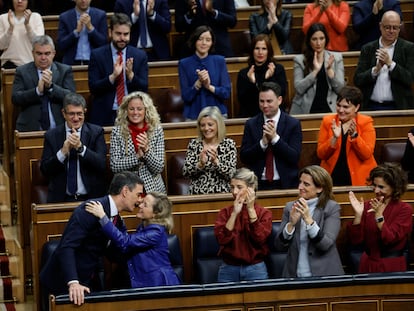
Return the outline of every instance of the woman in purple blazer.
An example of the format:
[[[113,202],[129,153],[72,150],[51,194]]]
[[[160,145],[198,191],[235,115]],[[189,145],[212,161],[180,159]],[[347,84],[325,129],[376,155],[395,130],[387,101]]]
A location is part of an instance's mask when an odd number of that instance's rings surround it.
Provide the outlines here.
[[[171,210],[172,204],[167,195],[157,192],[149,192],[139,205],[137,216],[141,221],[135,233],[129,234],[126,232],[121,232],[108,217],[105,213],[100,202],[95,201],[91,201],[86,204],[86,211],[98,217],[104,234],[112,240],[122,251],[128,255],[128,266],[132,288],[142,287],[172,285],[180,284],[180,280],[172,268],[168,255],[169,251],[168,246],[168,233],[173,229],[173,220]]]

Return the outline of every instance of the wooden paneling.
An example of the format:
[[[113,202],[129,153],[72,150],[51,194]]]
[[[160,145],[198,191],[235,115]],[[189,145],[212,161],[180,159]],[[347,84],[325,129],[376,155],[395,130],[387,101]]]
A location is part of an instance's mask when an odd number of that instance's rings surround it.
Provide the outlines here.
[[[185,283],[193,283],[193,265],[192,260],[193,234],[195,229],[201,226],[214,225],[219,209],[232,204],[233,200],[231,194],[214,194],[216,195],[183,196],[169,196],[173,204],[174,232],[179,238],[183,255],[184,265]],[[68,203],[64,204],[51,204],[33,205],[31,210],[32,218],[32,242],[31,246],[32,256],[32,269],[35,291],[38,287],[38,273],[42,245],[49,240],[60,236],[73,210],[78,205],[75,203]],[[370,187],[335,187],[335,199],[341,206],[341,229],[337,241],[337,247],[346,270],[347,270],[347,243],[345,231],[346,224],[353,218],[353,210],[349,203],[348,196],[349,190],[353,190],[357,196],[367,199],[373,195]],[[282,190],[262,191],[258,193],[258,203],[270,210],[274,221],[281,221],[283,210],[286,203],[297,198],[297,189],[291,190]],[[123,217],[129,230],[133,232],[137,225],[136,215],[124,213]],[[408,192],[404,195],[403,200],[409,203],[414,204],[414,185],[411,185]],[[275,298],[264,295],[259,300],[264,302]],[[409,260],[414,265],[414,257]]]

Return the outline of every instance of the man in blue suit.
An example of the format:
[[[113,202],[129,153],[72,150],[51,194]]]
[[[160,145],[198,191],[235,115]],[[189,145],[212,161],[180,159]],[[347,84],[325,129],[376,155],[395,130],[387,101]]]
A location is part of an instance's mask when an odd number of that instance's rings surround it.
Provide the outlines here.
[[[149,61],[166,60],[170,60],[170,52],[168,38],[167,36],[171,29],[171,16],[167,0],[116,0],[114,7],[114,12],[119,13],[124,13],[130,17],[132,22],[131,33],[131,45],[146,50]],[[141,38],[142,31],[145,32],[145,38]],[[144,10],[140,11],[142,6]],[[139,2],[143,2],[141,6]]]
[[[148,86],[148,65],[147,56],[144,51],[129,45],[130,40],[131,22],[128,16],[122,13],[116,13],[111,17],[110,26],[111,43],[96,49],[92,50],[88,71],[89,88],[92,96],[92,106],[89,110],[89,122],[103,126],[113,126],[118,107],[122,102],[117,93],[117,86],[119,86],[119,81],[123,81],[122,97],[134,91],[142,91],[147,92]]]
[[[84,122],[86,110],[86,101],[82,95],[74,93],[69,93],[64,97],[62,113],[66,122],[53,129],[48,130],[45,134],[43,152],[41,162],[41,171],[49,180],[47,202],[56,202],[79,201],[91,198],[99,197],[105,194],[107,186],[105,182],[106,159],[107,149],[104,137],[103,127]],[[68,176],[70,176],[70,170],[75,170],[74,174],[76,185],[73,194],[68,186]],[[75,157],[76,164],[73,168],[69,163],[70,155]]]
[[[282,102],[281,89],[277,83],[273,82],[264,82],[259,91],[259,105],[262,112],[246,121],[240,153],[241,161],[254,172],[258,178],[259,184],[259,190],[295,188],[298,186],[298,165],[300,158],[302,142],[302,134],[300,122],[296,119],[286,113],[279,108]]]
[[[107,30],[108,32],[106,13],[102,10],[90,6],[91,0],[74,0],[75,4],[75,8],[69,10],[62,13],[59,18],[59,23],[57,45],[58,49],[62,52],[63,56],[62,62],[69,65],[87,65],[89,62],[91,50],[106,44],[107,42]]]
[[[66,226],[57,249],[46,262],[40,273],[40,283],[44,293],[61,294],[68,294],[71,301],[78,306],[84,303],[84,294],[102,288],[93,288],[94,279],[98,274],[102,257],[106,255],[110,258],[120,254],[120,250],[111,246],[110,241],[104,234],[99,223],[99,219],[85,210],[86,201],[79,205],[73,212]],[[144,191],[143,182],[136,174],[127,171],[115,174],[109,187],[109,195],[93,200],[101,203],[107,216],[112,220],[116,219],[116,226],[122,231],[126,231],[125,224],[118,214],[123,211],[132,212],[142,201]]]

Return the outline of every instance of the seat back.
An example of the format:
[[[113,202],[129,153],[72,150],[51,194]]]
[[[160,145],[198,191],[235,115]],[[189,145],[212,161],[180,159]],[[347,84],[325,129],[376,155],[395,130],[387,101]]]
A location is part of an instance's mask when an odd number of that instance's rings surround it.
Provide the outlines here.
[[[195,229],[193,236],[193,264],[195,271],[195,280],[201,284],[212,283],[217,282],[218,271],[221,264],[222,260],[218,255],[219,245],[215,236],[214,231],[214,226],[208,226]]]
[[[182,283],[184,279],[184,270],[183,259],[179,240],[178,236],[174,234],[169,234],[168,237],[169,259],[174,270],[179,278]]]
[[[188,194],[189,184],[189,179],[183,176],[182,171],[184,165],[186,154],[185,152],[177,152],[169,158],[167,168],[168,166],[168,194],[173,195],[184,195]]]
[[[40,169],[41,160],[40,159],[31,162],[31,173],[32,183],[31,181],[32,189],[31,188],[32,196],[32,203],[42,204],[47,203],[48,189],[48,178],[44,176]]]
[[[406,143],[407,142],[396,142],[392,143],[387,143],[383,145],[382,154],[384,164],[386,162],[391,162],[400,163],[405,151]]]
[[[171,88],[168,88],[163,90],[157,89],[156,93],[151,95],[153,99],[161,118],[161,122],[166,123],[182,122],[185,121],[185,117],[183,116],[184,104],[179,90]]]
[[[268,243],[270,252],[266,258],[265,261],[267,267],[268,273],[269,278],[281,278],[287,255],[287,252],[277,250],[274,242],[276,238],[280,228],[280,222],[272,222],[272,231],[268,239]]]

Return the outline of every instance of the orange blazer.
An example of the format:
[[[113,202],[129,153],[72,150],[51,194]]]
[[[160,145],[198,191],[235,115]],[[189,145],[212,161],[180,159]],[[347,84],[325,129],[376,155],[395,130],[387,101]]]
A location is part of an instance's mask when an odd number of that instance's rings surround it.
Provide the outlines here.
[[[374,153],[376,138],[376,133],[373,124],[373,119],[369,116],[357,113],[356,120],[358,137],[352,139],[348,136],[347,140],[348,140],[346,148],[347,162],[353,186],[362,186],[366,185],[366,179],[373,168],[378,166],[374,157]],[[339,120],[336,114],[334,115],[328,115],[323,118],[320,128],[317,149],[317,154],[321,162],[320,166],[324,168],[331,174],[337,162],[341,148],[342,140],[342,135],[337,140],[335,146],[331,147],[331,141],[333,134],[331,127],[333,118],[338,125]]]
[[[302,29],[306,36],[306,34],[310,26],[314,23],[322,23],[325,27],[329,38],[329,42],[325,49],[336,51],[348,51],[348,40],[346,35],[346,31],[350,21],[350,7],[346,1],[341,1],[338,6],[334,4],[330,5],[329,8],[320,15],[320,5],[317,6],[313,3],[307,5],[304,12]]]

